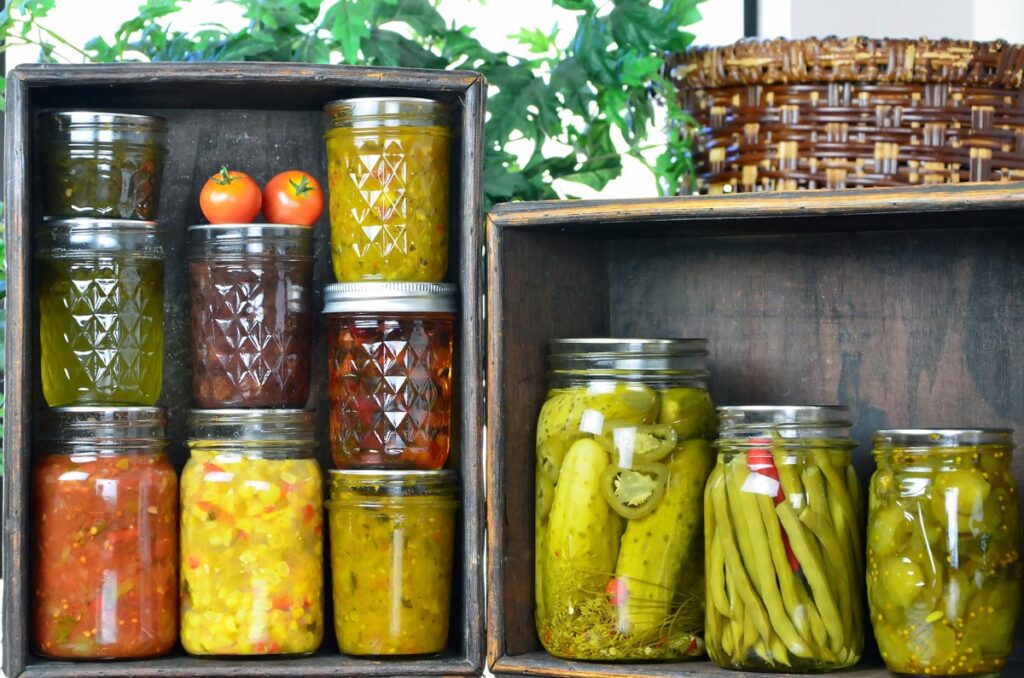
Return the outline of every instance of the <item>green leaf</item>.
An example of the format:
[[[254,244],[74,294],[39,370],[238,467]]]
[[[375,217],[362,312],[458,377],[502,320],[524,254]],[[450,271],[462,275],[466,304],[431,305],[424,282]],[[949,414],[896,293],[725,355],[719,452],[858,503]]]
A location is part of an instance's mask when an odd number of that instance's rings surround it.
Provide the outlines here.
[[[370,35],[370,30],[367,23],[371,16],[373,10],[370,3],[353,0],[341,0],[327,13],[331,20],[330,33],[339,44],[345,63],[353,64],[357,63],[362,40]]]
[[[538,29],[532,29],[522,28],[518,33],[507,36],[508,38],[516,40],[518,44],[527,46],[532,53],[546,53],[553,49],[554,45],[553,40],[554,35],[550,36]]]
[[[553,0],[554,5],[570,10],[581,10],[589,12],[595,12],[596,10],[593,0]]]
[[[641,57],[634,54],[628,53],[624,58],[622,62],[622,80],[625,85],[641,86],[652,75],[659,72],[665,61],[660,57],[649,56],[647,57]]]

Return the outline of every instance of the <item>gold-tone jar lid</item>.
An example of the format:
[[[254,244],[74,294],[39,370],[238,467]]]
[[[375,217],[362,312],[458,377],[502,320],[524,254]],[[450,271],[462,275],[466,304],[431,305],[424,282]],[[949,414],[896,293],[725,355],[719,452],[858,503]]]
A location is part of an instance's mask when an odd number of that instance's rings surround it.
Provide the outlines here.
[[[407,126],[425,126],[447,128],[452,124],[449,105],[431,99],[410,97],[359,97],[335,100],[326,104],[324,109],[329,129],[345,127],[365,128]]]

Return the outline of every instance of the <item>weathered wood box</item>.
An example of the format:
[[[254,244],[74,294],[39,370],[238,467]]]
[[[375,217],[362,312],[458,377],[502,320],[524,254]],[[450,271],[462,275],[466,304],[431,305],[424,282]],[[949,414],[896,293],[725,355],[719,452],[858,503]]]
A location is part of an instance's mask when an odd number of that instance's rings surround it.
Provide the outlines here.
[[[857,467],[865,483],[872,468],[869,439],[877,428],[908,426],[1011,426],[1024,440],[1024,271],[1024,183],[1009,183],[762,195],[709,196],[640,201],[508,204],[496,207],[487,223],[487,438],[488,525],[487,662],[496,674],[603,676],[736,675],[706,663],[619,665],[555,660],[542,650],[534,628],[534,442],[536,419],[546,391],[547,340],[560,336],[708,337],[710,344],[711,394],[718,404],[845,404],[851,408],[859,447]],[[886,676],[868,631],[868,650],[860,667],[843,675],[862,677]],[[1024,623],[1017,632],[1016,661],[1004,675],[1024,675]],[[1018,484],[1024,480],[1024,454],[1013,463]]]
[[[248,63],[242,64],[148,64],[85,66],[34,65],[16,69],[7,81],[7,120],[5,145],[8,291],[6,423],[3,521],[4,547],[3,668],[8,676],[154,676],[230,675],[293,676],[478,674],[483,657],[482,572],[482,336],[480,312],[480,173],[486,84],[479,73]],[[208,176],[224,164],[247,171],[262,181],[285,169],[303,168],[324,180],[326,168],[321,108],[329,100],[360,95],[424,96],[449,102],[454,113],[451,183],[451,253],[448,280],[461,286],[456,428],[458,437],[449,464],[459,471],[461,508],[451,631],[447,650],[438,657],[392,661],[359,660],[338,654],[329,622],[322,650],[310,658],[247,661],[197,659],[179,652],[169,657],[147,661],[87,663],[54,662],[32,655],[28,647],[33,535],[31,484],[33,422],[42,407],[31,232],[40,219],[38,186],[33,183],[34,120],[41,109],[79,109],[155,113],[169,121],[168,151],[158,217],[168,231],[165,324],[165,365],[161,404],[170,407],[173,462],[180,468],[185,460],[186,414],[192,402],[185,228],[203,221],[198,205],[199,191]],[[316,223],[315,309],[321,308],[321,287],[332,281],[327,213]],[[314,369],[311,402],[318,410],[322,432],[326,431],[326,369]],[[313,365],[326,365],[326,330],[320,314],[316,314]],[[321,445],[321,461],[328,461],[327,444]]]

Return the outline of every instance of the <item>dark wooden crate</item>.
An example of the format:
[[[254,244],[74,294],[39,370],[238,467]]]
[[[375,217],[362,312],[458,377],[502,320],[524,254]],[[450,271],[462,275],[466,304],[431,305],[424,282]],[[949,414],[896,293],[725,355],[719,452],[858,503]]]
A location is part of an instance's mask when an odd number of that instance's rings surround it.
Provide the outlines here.
[[[487,662],[496,674],[605,676],[726,675],[709,662],[621,665],[562,661],[543,652],[534,628],[534,441],[536,417],[546,392],[547,342],[550,338],[580,336],[707,337],[710,341],[711,394],[718,404],[845,404],[851,408],[859,449],[855,465],[865,484],[871,471],[870,438],[876,428],[906,426],[1013,426],[1024,440],[1024,278],[1024,183],[1014,183],[617,201],[517,203],[497,206],[487,220],[487,458],[488,514]],[[842,674],[864,678],[885,675],[868,629],[868,649],[859,668]],[[1024,623],[1018,629],[1014,663],[1005,675],[1024,675]],[[1024,454],[1013,462],[1018,484],[1024,476]]]
[[[17,68],[8,79],[6,146],[5,150],[8,277],[6,471],[4,477],[4,573],[3,666],[8,676],[162,675],[279,675],[284,676],[478,674],[483,658],[482,589],[482,382],[480,182],[485,86],[482,76],[472,72],[244,63],[229,64],[36,65]],[[37,188],[33,183],[33,120],[41,109],[60,108],[151,112],[169,119],[168,151],[158,215],[167,230],[164,381],[160,403],[170,407],[173,462],[180,468],[185,460],[186,414],[192,403],[186,257],[186,227],[203,221],[197,197],[206,178],[224,164],[247,171],[262,181],[285,169],[304,168],[324,181],[326,169],[321,107],[332,99],[362,95],[424,96],[449,102],[454,112],[451,176],[451,254],[448,281],[460,284],[461,298],[454,445],[449,465],[459,471],[461,503],[451,630],[448,649],[438,657],[395,661],[361,660],[338,655],[329,610],[323,649],[311,658],[281,660],[209,660],[176,655],[158,660],[96,663],[53,662],[32,655],[28,648],[32,530],[30,484],[33,420],[44,404],[39,381],[38,341],[32,260],[32,231],[41,216]],[[323,285],[334,281],[330,261],[327,211],[316,228],[314,365],[326,365],[326,329],[320,313]],[[322,461],[327,462],[326,369],[314,369],[310,405],[318,409]]]

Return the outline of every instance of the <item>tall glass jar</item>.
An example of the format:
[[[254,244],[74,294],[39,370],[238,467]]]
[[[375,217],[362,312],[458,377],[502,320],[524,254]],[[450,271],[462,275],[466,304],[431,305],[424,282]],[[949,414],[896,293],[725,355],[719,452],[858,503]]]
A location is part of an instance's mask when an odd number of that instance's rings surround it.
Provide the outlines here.
[[[450,450],[453,336],[456,307],[456,287],[449,284],[413,283],[352,283],[327,285],[324,293],[328,335],[328,363],[331,453],[337,468],[442,469]]]
[[[449,471],[330,470],[331,495],[329,511],[335,630],[340,651],[354,655],[417,655],[438,653],[446,647],[449,629],[454,540],[456,529],[455,472]]]
[[[218,410],[192,410],[189,446],[191,454],[181,476],[181,638],[185,651],[195,655],[307,655],[316,651],[323,637],[322,504],[322,474],[315,458],[314,412],[299,410]]]
[[[702,339],[557,339],[550,342],[550,388],[537,424],[535,543],[536,565],[536,625],[542,644],[553,655],[568,658],[614,660],[690,659],[703,653],[703,568],[701,542],[704,486],[714,460],[709,441],[716,432],[715,410],[706,389],[706,341]]]
[[[45,217],[60,218],[89,217],[119,219],[152,220],[156,215],[165,149],[166,120],[156,116],[86,111],[63,111],[42,114],[39,119],[39,183],[42,194],[42,212]]]
[[[189,228],[193,370],[193,398],[199,407],[302,408],[309,396],[310,366],[313,229],[303,226],[268,224],[198,225]]]
[[[450,112],[447,105],[433,100],[403,97],[341,99],[325,105],[329,129],[325,136],[328,161],[328,179],[332,261],[337,280],[341,282],[379,280],[438,282],[444,279],[448,267],[449,213]]]
[[[45,222],[38,229],[36,245],[42,384],[44,398],[51,407],[74,405],[154,405],[159,397],[162,376],[163,338],[164,268],[161,232],[155,222],[89,219],[71,219]]]
[[[998,674],[1009,656],[1021,600],[1020,522],[1018,493],[1010,467],[1013,447],[1012,431],[1000,429],[879,430],[873,443],[877,469],[871,480],[867,560],[867,592],[874,632],[883,658],[890,671],[903,674],[958,675]]]
[[[142,407],[119,408],[72,407],[46,410],[38,428],[32,500],[35,521],[33,570],[32,651],[47,657],[73,659],[110,659],[155,657],[170,652],[177,638],[177,476],[165,453],[165,409]]]
[[[863,648],[863,587],[862,492],[852,464],[849,412],[843,407],[748,406],[719,408],[718,462],[708,482],[705,498],[706,608],[706,643],[712,661],[729,669],[801,672],[817,672],[848,667],[858,662]]]

